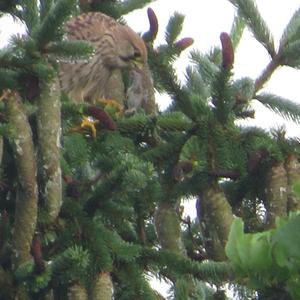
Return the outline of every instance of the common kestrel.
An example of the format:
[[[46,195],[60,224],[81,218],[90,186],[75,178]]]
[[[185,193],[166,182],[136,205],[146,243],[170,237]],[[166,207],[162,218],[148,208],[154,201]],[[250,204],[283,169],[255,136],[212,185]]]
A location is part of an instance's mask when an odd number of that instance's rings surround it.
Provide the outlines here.
[[[60,68],[60,80],[62,90],[68,94],[70,98],[76,101],[87,101],[94,102],[99,99],[106,98],[106,87],[110,77],[116,69],[132,68],[138,65],[145,65],[147,61],[147,51],[143,39],[129,27],[121,24],[112,18],[99,12],[92,12],[90,13],[82,14],[69,20],[66,24],[65,28],[68,40],[82,40],[90,43],[94,48],[94,55],[89,59],[84,61],[66,62],[62,62]]]

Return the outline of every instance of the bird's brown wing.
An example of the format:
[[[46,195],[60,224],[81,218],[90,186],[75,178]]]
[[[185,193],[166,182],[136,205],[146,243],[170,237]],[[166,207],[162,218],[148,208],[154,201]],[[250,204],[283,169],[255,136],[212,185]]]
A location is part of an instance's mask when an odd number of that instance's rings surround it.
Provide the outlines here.
[[[65,25],[65,29],[67,34],[68,39],[73,40],[83,40],[88,41],[94,43],[104,35],[108,30],[112,32],[117,29],[121,25],[114,20],[114,19],[99,12],[92,12],[90,13],[82,14],[69,20]]]
[[[77,101],[81,101],[86,94],[87,87],[90,87],[91,83],[101,81],[101,76],[104,76],[104,72],[98,72],[97,78],[93,78],[95,71],[93,71],[95,63],[101,64],[100,56],[96,53],[103,51],[99,48],[99,44],[104,35],[108,33],[113,33],[120,26],[114,19],[99,12],[88,13],[79,15],[69,20],[65,25],[66,36],[68,40],[82,40],[90,43],[95,49],[95,55],[87,61],[79,61],[61,62],[60,67],[60,72],[59,76],[62,90],[68,93],[71,98]],[[100,88],[103,84],[99,84]]]

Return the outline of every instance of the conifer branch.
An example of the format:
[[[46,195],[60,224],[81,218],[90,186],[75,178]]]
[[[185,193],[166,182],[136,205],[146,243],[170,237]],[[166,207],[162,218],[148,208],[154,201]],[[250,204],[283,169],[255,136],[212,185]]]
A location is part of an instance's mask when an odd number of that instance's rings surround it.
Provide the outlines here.
[[[282,35],[281,40],[280,38],[279,52],[283,50],[288,44],[296,41],[300,39],[300,8],[298,8],[294,13],[292,17],[286,26]]]
[[[296,40],[298,41],[292,42],[288,44],[280,50],[280,63],[281,65],[285,65],[296,68],[299,68],[300,64],[299,52],[300,50],[300,40]]]
[[[3,68],[0,68],[0,90],[7,89],[5,88],[13,89],[17,86],[18,76],[19,75],[16,71]]]
[[[287,195],[288,187],[288,181],[286,171],[282,162],[279,162],[272,166],[267,176],[266,195],[267,222],[267,227],[271,228],[275,227],[275,223],[276,217],[282,217],[287,215],[287,209],[288,193]]]
[[[88,296],[87,292],[85,288],[82,284],[82,283],[77,282],[79,283],[74,283],[70,286],[68,295],[68,299],[71,300],[88,300]]]
[[[92,46],[89,44],[85,42],[79,41],[62,41],[58,42],[54,42],[47,45],[43,51],[45,53],[53,55],[61,59],[65,59],[68,61],[76,60],[81,59],[88,59],[92,55],[94,50]]]
[[[205,224],[204,230],[206,238],[206,247],[209,257],[217,261],[221,261],[226,260],[225,250],[225,246],[227,241],[233,219],[233,215],[232,210],[229,204],[223,191],[219,187],[216,183],[212,183],[210,187],[206,189],[198,200],[199,208],[199,222]]]
[[[245,27],[246,24],[243,18],[240,17],[242,16],[236,15],[234,19],[230,33],[233,49],[236,49],[242,37]]]
[[[180,216],[179,218],[178,212],[175,207],[176,205],[172,203],[162,202],[158,205],[155,217],[155,223],[156,229],[158,236],[162,249],[171,251],[181,255],[185,252],[183,243],[181,239]]]
[[[60,103],[60,93],[58,79],[54,78],[53,82],[43,84],[41,88],[41,94],[38,100],[37,122],[39,153],[41,165],[40,170],[43,180],[43,185],[42,192],[45,199],[46,210],[48,214],[49,221],[52,222],[56,219],[59,213],[62,202],[62,182],[60,162],[60,142],[61,126]]]
[[[245,20],[250,29],[253,33],[255,37],[267,50],[271,57],[274,57],[275,53],[274,40],[268,27],[266,23],[262,17],[254,1],[252,0],[229,0],[232,4],[238,8],[238,12]]]
[[[280,65],[278,57],[274,57],[267,66],[258,78],[256,79],[255,84],[255,93],[262,89],[264,85],[270,78],[274,72],[279,66]]]
[[[124,15],[129,13],[133,11],[134,10],[139,9],[144,7],[149,3],[153,2],[155,0],[142,0],[144,1],[138,0],[124,0],[118,6],[118,8],[119,14]]]
[[[161,201],[158,205],[155,215],[155,224],[156,230],[158,237],[159,242],[163,250],[166,250],[178,255],[185,257],[186,255],[186,249],[185,249],[181,234],[181,226],[180,213],[178,209],[178,203],[166,202]],[[180,278],[168,271],[166,273],[167,277],[172,280],[176,287],[180,282]],[[186,279],[185,278],[184,282],[189,285],[192,291],[195,287],[193,283]]]
[[[177,77],[175,70],[169,65],[165,65],[158,61],[158,66],[155,66],[160,70],[156,75],[162,83],[165,88],[166,92],[174,99],[176,107],[177,105],[185,115],[194,121],[198,119],[199,116],[196,111],[193,103],[187,90],[183,87],[181,85]]]
[[[93,287],[92,298],[96,300],[112,300],[113,298],[113,290],[114,292],[113,286],[112,279],[110,274],[106,272],[102,272],[97,275],[95,279],[94,285]]]
[[[20,1],[24,8],[20,11],[19,12],[19,16],[22,21],[25,21],[25,23],[29,31],[30,31],[38,24],[39,18],[38,11],[38,7],[37,0],[22,0]]]
[[[39,1],[40,5],[40,18],[42,21],[51,9],[54,1],[52,0],[41,0]]]
[[[295,212],[300,210],[300,201],[299,196],[295,191],[295,186],[298,181],[299,183],[300,175],[300,166],[297,155],[290,155],[286,160],[284,165],[286,172],[287,176],[288,190],[288,202],[287,209],[288,213],[293,211]]]
[[[188,131],[192,129],[193,125],[193,124],[186,116],[179,112],[169,112],[171,113],[166,113],[157,117],[156,125],[161,129],[164,131]]]
[[[217,282],[219,283],[232,280],[235,276],[234,272],[230,264],[226,262],[205,261],[200,263],[178,254],[171,252],[173,251],[164,250],[156,251],[158,250],[149,249],[144,247],[141,252],[141,257],[151,264],[159,265],[162,269],[167,267],[170,271],[175,271],[175,273],[182,274],[189,274],[195,276],[198,280],[202,280],[208,282]]]
[[[256,95],[254,98],[270,109],[276,113],[289,120],[291,120],[298,123],[300,122],[300,105],[292,101],[273,94],[267,93],[263,93]]]
[[[31,61],[25,61],[23,57],[17,56],[15,54],[11,49],[2,49],[0,52],[0,64],[1,68],[7,68],[8,70],[13,69],[24,69],[26,68],[28,63],[31,63]]]
[[[169,20],[166,30],[166,40],[168,45],[172,45],[175,41],[182,30],[182,28],[185,16],[176,12],[174,14]]]
[[[219,71],[219,69],[217,65],[210,59],[208,55],[204,55],[198,51],[197,50],[193,50],[190,54],[190,58],[195,65],[196,63],[197,68],[197,72],[201,75],[201,77],[205,84],[210,85],[211,83],[215,78]]]
[[[295,185],[300,179],[300,164],[296,155],[290,155],[286,160],[284,165],[286,172],[287,176],[288,192],[287,212],[295,212],[300,210],[300,201],[299,196],[295,191]]]
[[[19,187],[18,196],[16,202],[14,232],[13,236],[14,246],[15,262],[17,266],[27,261],[30,257],[30,250],[37,219],[37,213],[38,193],[36,173],[37,173],[36,160],[32,138],[32,134],[30,126],[28,122],[26,113],[22,104],[20,96],[16,93],[9,93],[6,102],[6,108],[9,122],[15,127],[15,134],[11,141],[13,148],[13,153],[18,174],[18,179]]]
[[[64,21],[68,18],[72,11],[75,7],[76,1],[74,0],[57,0],[51,8],[47,15],[43,20],[40,26],[33,31],[32,35],[41,51],[46,45],[48,43],[62,37],[62,32],[61,27]]]

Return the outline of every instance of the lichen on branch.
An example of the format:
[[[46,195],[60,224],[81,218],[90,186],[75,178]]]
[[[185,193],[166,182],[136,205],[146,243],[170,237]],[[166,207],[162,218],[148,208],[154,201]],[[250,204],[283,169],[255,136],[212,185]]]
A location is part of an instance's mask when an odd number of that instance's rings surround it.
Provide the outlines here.
[[[45,201],[45,206],[50,222],[52,222],[58,217],[62,202],[62,181],[60,161],[60,147],[61,125],[60,98],[60,90],[58,81],[56,77],[51,83],[43,83],[42,85],[40,98],[38,100],[37,122],[38,138],[38,152],[41,165],[40,166],[40,170],[42,177],[42,191]]]
[[[37,216],[38,193],[37,182],[37,174],[36,159],[35,155],[31,129],[20,97],[17,93],[12,92],[8,94],[6,102],[6,110],[9,123],[15,128],[14,135],[10,140],[10,143],[12,147],[18,176],[18,190],[15,211],[15,218],[13,239],[14,243],[14,256],[16,267],[30,258],[30,251],[32,240],[36,226]]]

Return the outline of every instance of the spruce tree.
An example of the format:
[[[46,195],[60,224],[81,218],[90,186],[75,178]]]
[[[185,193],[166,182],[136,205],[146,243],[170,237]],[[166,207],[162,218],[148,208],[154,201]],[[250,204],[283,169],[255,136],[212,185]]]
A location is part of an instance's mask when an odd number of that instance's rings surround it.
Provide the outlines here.
[[[165,299],[149,284],[149,274],[169,280],[172,286],[172,299],[226,299],[226,284],[231,284],[240,299],[299,299],[299,207],[299,140],[287,138],[284,130],[268,132],[253,126],[237,126],[237,120],[254,118],[251,102],[254,98],[276,113],[296,122],[300,120],[300,106],[287,99],[260,90],[280,65],[299,68],[300,22],[300,8],[288,23],[276,50],[271,31],[261,16],[253,0],[229,0],[237,10],[231,32],[220,33],[220,45],[205,54],[195,50],[190,53],[191,62],[186,71],[186,84],[178,80],[173,61],[194,42],[191,38],[178,39],[185,17],[177,12],[171,17],[165,30],[166,43],[154,47],[159,21],[152,9],[148,9],[149,31],[142,35],[148,50],[149,74],[154,80],[146,95],[153,98],[152,88],[169,94],[173,101],[167,111],[158,111],[153,106],[128,113],[125,103],[103,100],[96,104],[76,104],[61,92],[58,78],[59,60],[88,59],[93,52],[92,47],[83,41],[65,41],[63,25],[70,16],[91,11],[100,11],[124,22],[123,16],[133,10],[146,6],[150,1],[21,0],[17,1],[0,1],[1,15],[10,14],[24,23],[27,31],[25,36],[14,36],[7,47],[0,50],[0,211],[0,299]],[[269,53],[270,61],[257,79],[247,78],[234,79],[234,54],[246,26]],[[125,72],[113,78],[111,95],[126,93],[129,83]],[[197,219],[183,218],[182,200],[192,197],[196,200]]]

